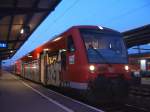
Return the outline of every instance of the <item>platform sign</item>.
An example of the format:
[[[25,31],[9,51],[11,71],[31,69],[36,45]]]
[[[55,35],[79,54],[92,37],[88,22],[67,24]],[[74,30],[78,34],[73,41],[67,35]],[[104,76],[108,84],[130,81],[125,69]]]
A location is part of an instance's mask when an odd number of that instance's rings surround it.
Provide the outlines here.
[[[7,44],[3,42],[0,42],[0,48],[7,48]]]

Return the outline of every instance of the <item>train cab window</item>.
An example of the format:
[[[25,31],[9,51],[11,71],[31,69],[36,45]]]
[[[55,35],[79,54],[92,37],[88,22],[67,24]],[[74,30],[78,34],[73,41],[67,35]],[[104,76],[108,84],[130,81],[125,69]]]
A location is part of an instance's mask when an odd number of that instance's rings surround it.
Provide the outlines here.
[[[80,33],[84,43],[86,50],[89,62],[90,63],[122,63],[126,63],[128,62],[127,58],[126,49],[125,45],[123,41],[122,35],[119,34],[121,33],[113,32],[103,32],[102,34],[101,30],[93,29],[80,29]]]
[[[74,42],[73,41],[72,36],[69,36],[67,40],[67,47],[69,52],[74,52],[75,50]]]

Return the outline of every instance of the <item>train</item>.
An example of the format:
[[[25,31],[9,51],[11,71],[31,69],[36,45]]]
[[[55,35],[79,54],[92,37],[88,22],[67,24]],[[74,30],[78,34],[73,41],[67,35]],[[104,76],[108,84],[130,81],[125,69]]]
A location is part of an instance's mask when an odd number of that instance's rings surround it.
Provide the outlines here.
[[[22,77],[42,84],[46,86],[51,85],[60,88],[69,88],[74,90],[79,91],[90,101],[104,101],[102,102],[119,99],[118,100],[124,99],[128,94],[129,81],[131,80],[130,71],[128,65],[128,61],[127,50],[123,38],[122,34],[119,32],[105,27],[99,26],[83,25],[78,26],[73,26],[64,32],[59,35],[54,37],[44,44],[38,47],[34,50],[25,56],[15,62],[13,67],[14,72]]]
[[[148,52],[147,54],[142,53],[144,54],[135,54],[129,55],[129,65],[131,69],[130,70],[132,73],[133,74],[136,76],[137,75],[142,77],[143,76],[149,75],[150,77],[150,75],[149,71],[150,73],[150,60]],[[145,73],[149,73],[149,74],[147,74]]]
[[[128,56],[129,58],[129,66],[131,73],[132,79],[135,80],[131,82],[134,83],[135,81],[135,84],[150,85],[150,62],[149,53],[144,53],[142,54],[132,54]]]

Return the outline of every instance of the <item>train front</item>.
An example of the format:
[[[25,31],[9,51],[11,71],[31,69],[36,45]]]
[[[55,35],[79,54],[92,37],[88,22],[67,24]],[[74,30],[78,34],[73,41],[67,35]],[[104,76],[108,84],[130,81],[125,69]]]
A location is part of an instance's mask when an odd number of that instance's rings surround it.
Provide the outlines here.
[[[93,100],[97,99],[101,102],[102,101],[119,101],[126,98],[128,94],[128,83],[130,79],[130,74],[128,65],[128,61],[127,52],[123,39],[122,35],[120,33],[106,28],[100,27],[96,29],[81,29],[80,32],[82,36],[85,45],[87,56],[89,70],[88,72],[89,76],[88,89],[88,98]]]

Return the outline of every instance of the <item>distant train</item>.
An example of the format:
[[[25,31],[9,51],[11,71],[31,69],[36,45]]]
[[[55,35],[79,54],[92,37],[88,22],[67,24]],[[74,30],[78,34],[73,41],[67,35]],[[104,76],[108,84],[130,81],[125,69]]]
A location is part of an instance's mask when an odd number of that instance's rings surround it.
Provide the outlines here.
[[[149,76],[150,78],[150,63],[149,54],[142,54],[142,56],[138,54],[131,54],[133,55],[129,55],[129,64],[130,70],[132,73],[133,74],[136,76],[136,75],[141,77],[145,76]]]
[[[63,33],[57,36],[45,44],[37,48],[33,51],[16,62],[14,66],[14,72],[20,75],[25,78],[41,83],[44,85],[51,85],[64,88],[71,88],[86,94],[87,98],[90,100],[94,100],[98,99],[99,101],[106,100],[121,99],[127,96],[128,86],[128,81],[130,81],[130,71],[128,66],[128,62],[127,51],[123,40],[123,36],[119,32],[106,28],[99,26],[74,26],[69,29]]]
[[[150,54],[148,53],[143,54],[145,53],[141,54],[135,54],[129,55],[129,66],[131,73],[132,79],[135,80],[131,82],[133,83],[138,84],[150,85],[150,57],[149,59]]]

